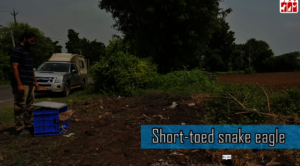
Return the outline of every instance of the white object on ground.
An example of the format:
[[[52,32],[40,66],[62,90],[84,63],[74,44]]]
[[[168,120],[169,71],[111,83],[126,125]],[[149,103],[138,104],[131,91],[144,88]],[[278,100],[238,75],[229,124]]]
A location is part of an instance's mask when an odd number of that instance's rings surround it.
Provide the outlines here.
[[[70,133],[67,135],[63,135],[63,136],[68,138],[74,135],[76,133]]]
[[[177,105],[176,101],[175,103],[174,101],[170,107],[170,108],[174,109]]]

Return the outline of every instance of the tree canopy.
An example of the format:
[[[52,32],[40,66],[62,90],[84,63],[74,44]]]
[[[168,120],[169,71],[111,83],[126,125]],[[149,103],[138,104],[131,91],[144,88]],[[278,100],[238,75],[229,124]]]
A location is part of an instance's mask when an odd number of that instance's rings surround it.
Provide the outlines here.
[[[246,55],[248,55],[250,59],[250,66],[259,71],[263,70],[265,65],[266,65],[266,60],[269,58],[274,56],[274,54],[267,42],[261,40],[257,40],[253,38],[252,38],[248,40],[247,41],[244,46],[244,48]]]
[[[115,21],[114,27],[123,33],[125,42],[130,43],[131,50],[134,50],[134,54],[140,57],[153,57],[153,59],[158,65],[159,70],[162,72],[168,72],[174,70],[182,69],[182,66],[194,66],[198,65],[198,61],[197,57],[206,50],[207,44],[215,30],[215,28],[218,24],[219,6],[219,0],[182,0],[178,1],[164,0],[147,1],[133,0],[101,0],[99,3],[99,7],[111,13]]]
[[[26,23],[22,23],[20,22],[16,24],[12,23],[9,23],[8,26],[4,26],[0,31],[0,63],[1,61],[0,68],[0,82],[6,80],[7,82],[10,78],[11,69],[10,68],[10,59],[9,55],[13,48],[13,43],[11,35],[11,31],[13,32],[13,36],[15,44],[16,45],[17,45],[22,41],[18,40],[25,31],[30,31],[34,33],[37,37],[36,38],[36,42],[34,46],[31,50],[34,61],[34,67],[36,68],[51,57],[53,53],[60,52],[61,52],[61,50],[62,46],[57,45],[59,41],[53,41],[48,37],[45,36],[44,33],[37,28],[33,27]]]
[[[281,56],[275,56],[271,57],[266,60],[266,69],[265,67],[263,71],[266,72],[277,72],[296,71],[300,71],[300,52],[296,51],[297,52],[292,52],[280,55]]]
[[[232,70],[232,65],[233,55],[235,48],[235,41],[234,32],[230,31],[230,27],[226,21],[225,22],[225,17],[233,11],[230,9],[225,10],[221,9],[219,11],[219,16],[218,21],[215,27],[214,26],[214,31],[212,32],[210,40],[208,42],[206,50],[205,48],[204,59],[204,66],[207,70],[214,71],[228,71]]]
[[[34,33],[37,36],[35,45],[32,48],[32,53],[34,61],[34,67],[38,67],[43,62],[48,60],[56,50],[55,51],[55,47],[62,47],[57,45],[53,44],[54,42],[50,38],[45,36],[44,33],[37,28],[33,27],[26,23],[20,23],[20,22],[16,24],[12,23],[11,23],[6,27],[1,28],[1,33],[3,33],[2,37],[0,40],[0,48],[5,56],[9,56],[9,53],[12,51],[13,47],[12,39],[10,35],[10,30],[12,30],[13,31],[14,39],[16,45],[20,43],[19,39],[22,34],[26,31],[30,31]]]
[[[10,57],[4,54],[2,50],[0,50],[0,63],[1,61],[0,66],[0,82],[5,80],[9,80],[10,66]]]
[[[68,32],[68,36],[69,40],[66,44],[66,47],[68,51],[68,53],[80,54],[88,58],[92,65],[99,61],[101,56],[103,56],[105,53],[105,45],[101,42],[96,41],[96,39],[93,41],[91,41],[85,38],[81,39],[79,37],[79,33],[75,32],[75,30],[71,29],[69,29]]]
[[[62,46],[60,45],[56,45],[60,42],[56,41],[54,42],[52,42],[54,47],[54,52],[57,53],[62,53]]]
[[[68,37],[69,41],[66,44],[66,48],[68,52],[68,53],[79,54],[80,54],[82,50],[81,41],[79,37],[79,33],[75,32],[73,29],[69,29],[68,32]]]

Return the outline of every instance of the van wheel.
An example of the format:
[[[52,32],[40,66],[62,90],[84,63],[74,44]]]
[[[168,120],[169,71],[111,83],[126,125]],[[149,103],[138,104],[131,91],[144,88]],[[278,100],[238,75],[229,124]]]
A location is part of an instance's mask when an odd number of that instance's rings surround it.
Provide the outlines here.
[[[68,97],[70,93],[71,89],[70,90],[70,85],[67,81],[65,89],[63,93],[64,98],[65,97]]]

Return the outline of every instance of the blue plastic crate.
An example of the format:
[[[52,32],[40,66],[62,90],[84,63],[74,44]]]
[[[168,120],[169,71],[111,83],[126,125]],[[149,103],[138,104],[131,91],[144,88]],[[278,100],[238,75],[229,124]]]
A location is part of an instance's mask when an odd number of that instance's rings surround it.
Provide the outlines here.
[[[62,134],[64,129],[68,129],[69,128],[69,124],[68,121],[66,121],[62,123],[59,122],[59,113],[66,112],[68,109],[67,105],[66,105],[59,108],[58,109],[52,108],[47,108],[43,107],[36,110],[35,109],[33,114],[34,132],[34,136],[36,137],[41,136],[45,136],[58,135]]]
[[[69,121],[65,121],[64,123],[63,121],[62,128],[65,129],[69,129]]]

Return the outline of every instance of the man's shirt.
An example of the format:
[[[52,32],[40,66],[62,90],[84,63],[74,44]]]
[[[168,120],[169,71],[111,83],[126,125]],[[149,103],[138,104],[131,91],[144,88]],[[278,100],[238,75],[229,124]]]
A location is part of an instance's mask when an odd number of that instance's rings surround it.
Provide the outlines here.
[[[35,82],[33,76],[34,76],[33,69],[33,61],[32,56],[29,50],[25,47],[21,45],[17,45],[12,51],[10,55],[10,59],[11,67],[12,69],[12,63],[18,63],[18,68],[20,80],[22,83],[22,85],[35,85]],[[11,86],[17,86],[17,81],[16,81],[14,76],[12,72],[11,81]]]

